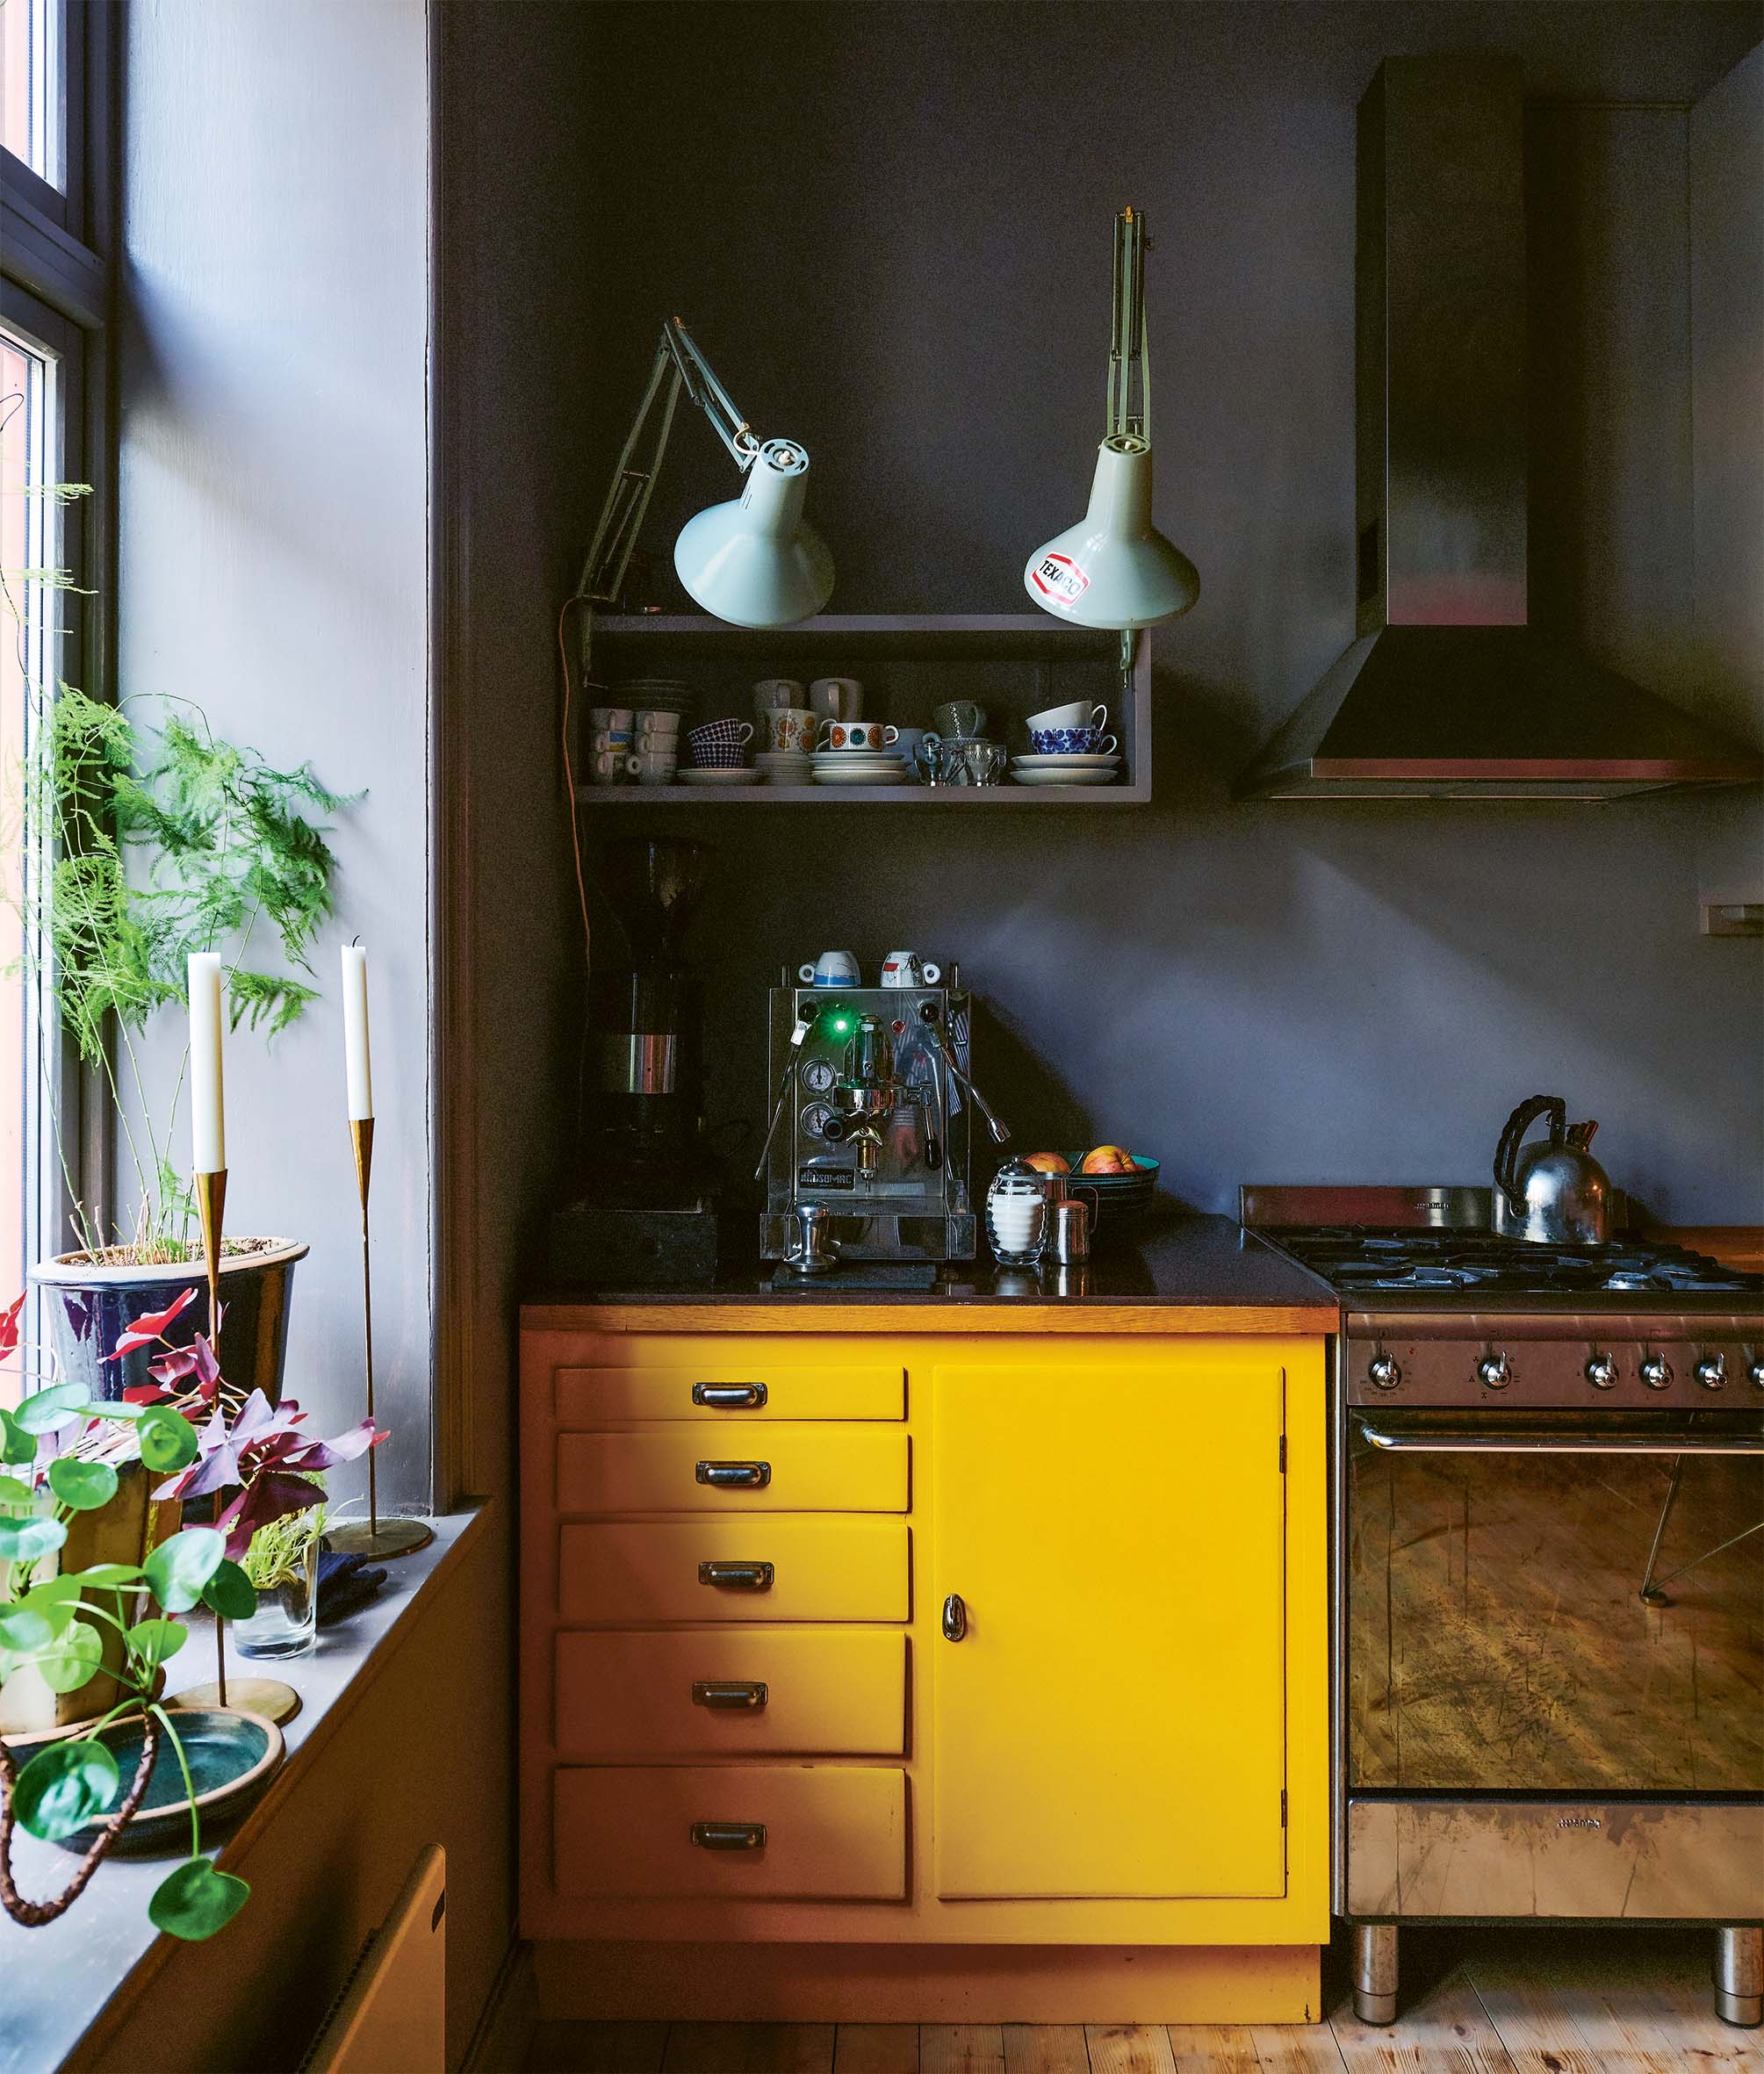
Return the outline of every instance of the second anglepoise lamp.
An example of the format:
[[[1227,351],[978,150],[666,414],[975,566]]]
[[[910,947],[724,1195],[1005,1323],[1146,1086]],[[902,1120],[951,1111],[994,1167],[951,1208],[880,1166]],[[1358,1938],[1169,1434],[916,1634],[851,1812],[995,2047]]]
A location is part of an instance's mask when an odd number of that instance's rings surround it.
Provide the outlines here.
[[[825,545],[802,516],[809,457],[799,443],[783,439],[760,443],[734,406],[677,317],[665,323],[648,385],[623,449],[587,559],[576,595],[595,605],[616,602],[662,460],[681,387],[709,418],[748,479],[740,498],[706,508],[685,524],[674,545],[675,569],[685,589],[707,613],[735,625],[760,628],[793,624],[821,610],[832,591],[834,565]],[[641,463],[636,454],[666,385],[652,455]]]
[[[1025,586],[1035,603],[1058,619],[1091,629],[1137,630],[1176,616],[1192,608],[1199,594],[1199,578],[1192,563],[1153,527],[1148,370],[1143,291],[1145,238],[1143,219],[1129,207],[1115,219],[1113,311],[1105,436],[1100,445],[1088,511],[1084,518],[1048,542],[1030,557],[1025,569]]]

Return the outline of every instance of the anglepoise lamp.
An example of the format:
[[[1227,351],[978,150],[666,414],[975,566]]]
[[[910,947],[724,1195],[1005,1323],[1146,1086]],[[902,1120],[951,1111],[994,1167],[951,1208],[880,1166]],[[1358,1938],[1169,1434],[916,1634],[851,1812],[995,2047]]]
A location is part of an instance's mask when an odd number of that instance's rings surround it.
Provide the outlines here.
[[[1033,601],[1056,618],[1083,627],[1130,631],[1176,617],[1197,602],[1200,584],[1194,565],[1152,524],[1152,457],[1149,428],[1149,378],[1143,289],[1145,241],[1144,219],[1129,207],[1115,218],[1112,329],[1108,385],[1106,434],[1099,448],[1088,511],[1083,519],[1046,543],[1028,558],[1023,580]]]
[[[666,321],[646,390],[621,455],[575,594],[589,606],[616,603],[665,453],[680,390],[706,414],[747,479],[740,498],[709,508],[687,522],[674,545],[674,565],[686,591],[707,613],[732,624],[760,629],[796,623],[819,611],[832,593],[833,562],[823,541],[802,517],[810,457],[798,442],[757,439],[677,317]],[[647,464],[635,457],[660,397],[660,416]]]

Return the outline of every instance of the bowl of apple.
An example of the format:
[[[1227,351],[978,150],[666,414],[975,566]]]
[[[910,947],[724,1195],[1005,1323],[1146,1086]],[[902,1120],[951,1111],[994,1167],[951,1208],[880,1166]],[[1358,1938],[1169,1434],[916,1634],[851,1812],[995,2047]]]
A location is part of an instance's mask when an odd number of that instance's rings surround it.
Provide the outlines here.
[[[1039,1171],[1065,1175],[1069,1196],[1085,1201],[1090,1207],[1093,1244],[1103,1245],[1127,1242],[1137,1229],[1154,1204],[1160,1164],[1157,1159],[1133,1153],[1117,1144],[1102,1144],[1083,1151],[1039,1153],[1027,1156],[1025,1163]]]

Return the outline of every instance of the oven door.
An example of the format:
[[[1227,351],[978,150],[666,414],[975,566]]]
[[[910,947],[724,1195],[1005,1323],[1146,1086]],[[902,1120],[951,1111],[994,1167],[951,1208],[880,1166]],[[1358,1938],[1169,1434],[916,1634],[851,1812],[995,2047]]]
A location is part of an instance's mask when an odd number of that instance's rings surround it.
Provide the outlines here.
[[[1350,1411],[1348,1463],[1346,1768],[1350,1794],[1730,1796],[1764,1793],[1764,1443],[1759,1422],[1743,1415],[1516,1415],[1495,1422],[1471,1413],[1387,1412],[1381,1407]]]
[[[1764,1441],[1757,1420],[1709,1415],[1605,1417],[1595,1425],[1552,1413],[1489,1422],[1461,1413],[1387,1413],[1379,1408],[1349,1413],[1343,1903],[1350,1916],[1375,1919],[1549,1918],[1636,1921],[1756,1920],[1764,1905]]]

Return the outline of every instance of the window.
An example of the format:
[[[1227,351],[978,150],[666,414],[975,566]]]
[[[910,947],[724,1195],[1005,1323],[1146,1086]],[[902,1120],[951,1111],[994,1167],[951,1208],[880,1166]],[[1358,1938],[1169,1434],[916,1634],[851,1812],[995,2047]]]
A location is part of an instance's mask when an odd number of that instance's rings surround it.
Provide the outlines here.
[[[37,947],[25,940],[18,904],[40,881],[48,860],[30,854],[20,835],[21,771],[58,680],[75,682],[97,695],[106,559],[102,551],[108,447],[102,332],[109,287],[104,253],[92,238],[106,186],[86,143],[107,139],[108,0],[0,0],[0,827],[5,831],[0,853],[0,967],[12,969],[0,978],[0,1307],[9,1301],[32,1260],[61,1246],[71,1195],[103,1191],[103,1150],[83,1146],[80,1080],[36,994]],[[91,483],[94,493],[66,502],[57,486]],[[0,1402],[17,1396],[17,1374],[0,1376]]]

